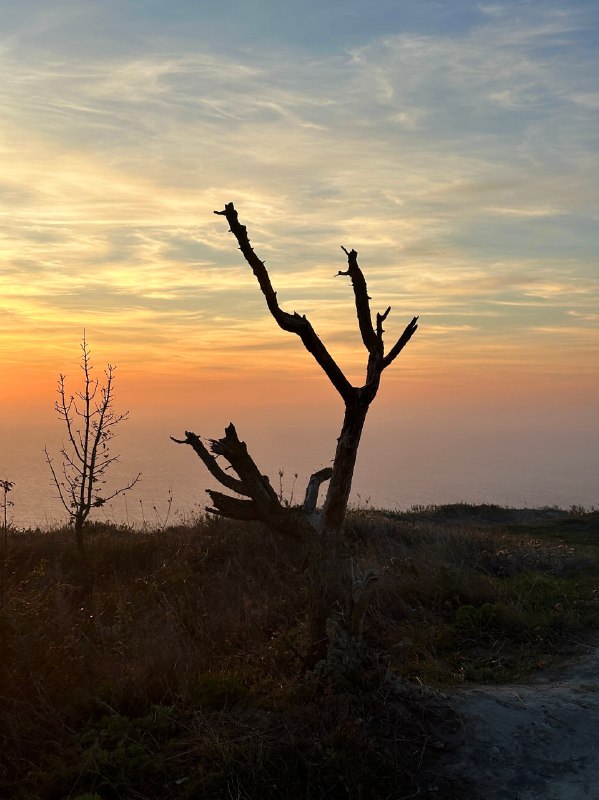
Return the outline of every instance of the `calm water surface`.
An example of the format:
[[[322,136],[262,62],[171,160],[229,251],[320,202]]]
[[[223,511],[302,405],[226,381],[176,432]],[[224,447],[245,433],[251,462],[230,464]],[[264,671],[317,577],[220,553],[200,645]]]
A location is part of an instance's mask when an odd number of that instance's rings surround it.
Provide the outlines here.
[[[404,510],[414,504],[460,502],[486,502],[513,506],[578,505],[599,506],[599,431],[575,430],[556,432],[554,428],[485,430],[484,426],[459,430],[408,425],[384,426],[375,422],[368,427],[360,450],[351,499],[355,505]],[[183,436],[183,427],[172,423],[138,424],[129,419],[113,446],[122,458],[114,473],[114,483],[124,482],[140,471],[143,477],[135,489],[95,513],[95,519],[107,518],[117,522],[160,524],[170,512],[170,521],[195,515],[206,505],[205,489],[217,486],[191,448],[170,442],[169,435]],[[57,423],[14,431],[5,425],[0,428],[0,478],[15,481],[9,518],[17,526],[49,526],[65,520],[65,512],[57,499],[42,452],[46,443],[57,458],[62,433]],[[283,496],[301,501],[309,474],[331,462],[338,433],[335,425],[278,427],[263,422],[238,428],[260,468],[269,475],[277,490],[281,481]],[[222,435],[219,430],[207,430],[207,434]]]

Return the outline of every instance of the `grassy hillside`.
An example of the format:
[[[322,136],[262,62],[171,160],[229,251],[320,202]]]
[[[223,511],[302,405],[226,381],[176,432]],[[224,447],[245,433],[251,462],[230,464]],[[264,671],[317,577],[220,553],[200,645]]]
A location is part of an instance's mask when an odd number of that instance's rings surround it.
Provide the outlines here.
[[[351,798],[464,797],[464,787],[454,787],[436,774],[435,761],[445,726],[454,724],[443,701],[442,689],[466,681],[486,682],[512,680],[575,651],[599,625],[599,514],[580,509],[527,511],[461,504],[417,509],[407,513],[354,512],[346,522],[356,563],[383,573],[367,619],[365,651],[345,672],[324,663],[316,676],[300,674],[306,641],[304,583],[283,543],[260,527],[202,518],[192,525],[140,532],[105,525],[90,526],[88,561],[79,561],[69,530],[10,532],[4,557],[0,606],[0,796],[18,800],[145,798]]]

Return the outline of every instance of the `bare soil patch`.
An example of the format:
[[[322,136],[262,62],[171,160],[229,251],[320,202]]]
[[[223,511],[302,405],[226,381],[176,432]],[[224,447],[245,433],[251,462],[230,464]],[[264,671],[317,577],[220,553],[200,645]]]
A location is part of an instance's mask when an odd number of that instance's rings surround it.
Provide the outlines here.
[[[578,800],[599,798],[599,638],[588,644],[586,655],[572,659],[541,673],[528,683],[503,685],[463,687],[448,693],[449,702],[463,722],[452,742],[444,765],[449,775],[466,786],[473,787],[473,797],[488,800]]]

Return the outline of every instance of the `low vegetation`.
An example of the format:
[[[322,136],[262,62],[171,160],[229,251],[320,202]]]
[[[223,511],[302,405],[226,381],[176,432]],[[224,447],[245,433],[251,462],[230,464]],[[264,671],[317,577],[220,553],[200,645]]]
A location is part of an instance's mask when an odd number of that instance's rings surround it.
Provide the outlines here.
[[[434,764],[451,720],[442,692],[465,681],[490,682],[518,679],[560,657],[577,652],[599,626],[599,513],[581,509],[530,511],[461,505],[412,509],[405,513],[353,511],[345,522],[356,568],[383,572],[367,614],[363,651],[333,653],[311,673],[301,674],[308,643],[305,586],[280,538],[255,524],[204,518],[160,531],[135,531],[110,525],[88,524],[86,559],[74,551],[71,530],[8,532],[0,605],[0,795],[15,800],[74,800],[230,798],[464,798],[465,791],[440,777]]]

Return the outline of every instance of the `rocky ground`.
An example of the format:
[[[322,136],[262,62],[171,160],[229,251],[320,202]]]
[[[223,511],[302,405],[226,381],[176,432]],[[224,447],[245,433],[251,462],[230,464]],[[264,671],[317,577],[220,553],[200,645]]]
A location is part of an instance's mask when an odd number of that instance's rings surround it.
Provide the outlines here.
[[[542,673],[526,684],[463,687],[450,693],[448,699],[462,721],[448,752],[445,766],[451,776],[474,788],[474,797],[492,800],[599,800],[599,639],[587,645],[585,654]]]

